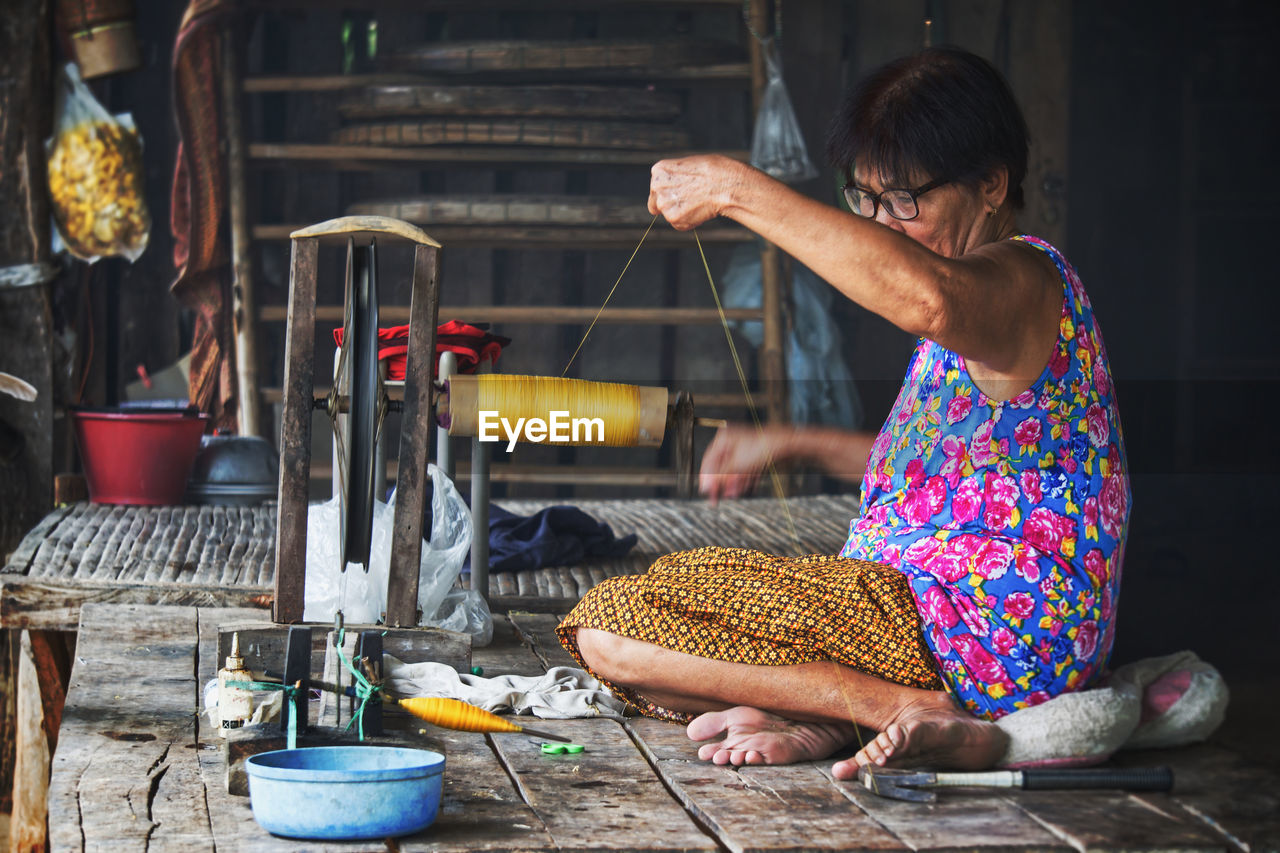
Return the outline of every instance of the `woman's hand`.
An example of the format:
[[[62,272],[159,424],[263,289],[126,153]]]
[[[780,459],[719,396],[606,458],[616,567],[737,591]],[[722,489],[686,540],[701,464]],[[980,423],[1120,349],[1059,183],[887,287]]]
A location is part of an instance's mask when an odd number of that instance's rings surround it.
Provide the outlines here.
[[[751,170],[749,166],[722,155],[698,155],[689,157],[659,161],[652,167],[648,209],[651,214],[661,214],[677,230],[690,230],[723,213],[730,204],[734,189],[742,184]]]
[[[734,498],[749,494],[771,462],[810,465],[835,478],[855,483],[862,479],[875,438],[873,433],[831,427],[767,424],[760,427],[732,424],[719,429],[703,456],[699,479],[699,491],[715,503],[721,498]]]
[[[786,458],[789,441],[795,431],[791,426],[765,426],[758,429],[753,426],[731,424],[720,428],[703,456],[699,478],[699,491],[715,503],[721,498],[737,498],[750,493],[771,461],[781,461]]]

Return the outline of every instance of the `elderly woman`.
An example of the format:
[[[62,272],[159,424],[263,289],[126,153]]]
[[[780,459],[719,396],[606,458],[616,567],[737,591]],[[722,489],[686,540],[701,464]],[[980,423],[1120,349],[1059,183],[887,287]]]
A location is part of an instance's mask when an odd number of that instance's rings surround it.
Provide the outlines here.
[[[999,762],[1007,741],[994,719],[1087,685],[1103,670],[1111,644],[1130,496],[1111,372],[1097,324],[1077,274],[1057,249],[1016,227],[1027,160],[1027,127],[1006,83],[988,62],[955,48],[933,48],[882,67],[855,90],[834,122],[827,153],[844,174],[849,213],[816,202],[742,163],[711,155],[664,161],[653,166],[649,206],[679,229],[690,229],[718,215],[735,219],[801,261],[851,300],[920,338],[899,396],[878,435],[786,427],[722,429],[704,456],[701,487],[714,499],[747,491],[770,460],[809,462],[862,485],[862,509],[839,556],[784,558],[724,548],[670,554],[644,575],[610,580],[588,594],[558,630],[567,648],[614,690],[648,714],[685,721],[703,756],[721,764],[781,763],[825,757],[857,741],[862,748],[832,769],[842,779],[869,763],[977,769]],[[859,725],[879,732],[864,743]]]

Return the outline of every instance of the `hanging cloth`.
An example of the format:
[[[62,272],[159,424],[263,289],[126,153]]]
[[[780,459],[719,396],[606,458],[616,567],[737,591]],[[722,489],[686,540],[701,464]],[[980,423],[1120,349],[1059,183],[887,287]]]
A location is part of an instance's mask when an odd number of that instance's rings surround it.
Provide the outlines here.
[[[236,429],[236,385],[230,291],[231,275],[227,249],[219,235],[227,201],[225,168],[219,148],[220,130],[218,99],[219,40],[224,20],[234,11],[231,0],[192,0],[184,13],[172,56],[174,102],[179,138],[171,202],[171,229],[174,239],[174,264],[179,274],[169,289],[182,304],[196,314],[190,361],[189,398],[200,410],[210,413],[215,428]]]

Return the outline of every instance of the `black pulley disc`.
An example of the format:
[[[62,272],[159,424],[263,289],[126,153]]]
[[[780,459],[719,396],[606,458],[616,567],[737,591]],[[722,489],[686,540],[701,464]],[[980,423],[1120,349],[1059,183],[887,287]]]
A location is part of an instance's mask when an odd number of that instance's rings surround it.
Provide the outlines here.
[[[378,298],[376,274],[376,247],[372,242],[367,246],[353,246],[350,270],[350,345],[348,353],[348,391],[350,400],[346,446],[345,498],[343,509],[343,564],[358,563],[368,570],[375,495],[375,451],[378,417],[379,374],[378,369]]]

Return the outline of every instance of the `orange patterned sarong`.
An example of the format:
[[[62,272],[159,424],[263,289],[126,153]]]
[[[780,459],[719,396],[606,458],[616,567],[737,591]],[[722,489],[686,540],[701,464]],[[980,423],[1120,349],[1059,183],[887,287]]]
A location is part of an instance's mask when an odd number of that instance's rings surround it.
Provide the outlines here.
[[[745,549],[710,547],[664,555],[645,574],[609,578],[590,590],[556,630],[563,645],[585,667],[576,645],[576,628],[594,628],[704,658],[758,665],[793,665],[829,659],[886,680],[918,688],[943,690],[934,659],[924,642],[919,616],[905,576],[890,566],[827,555],[783,557]],[[626,688],[602,680],[610,690],[648,716],[687,721],[691,716],[656,706]]]

